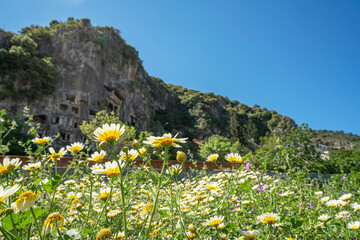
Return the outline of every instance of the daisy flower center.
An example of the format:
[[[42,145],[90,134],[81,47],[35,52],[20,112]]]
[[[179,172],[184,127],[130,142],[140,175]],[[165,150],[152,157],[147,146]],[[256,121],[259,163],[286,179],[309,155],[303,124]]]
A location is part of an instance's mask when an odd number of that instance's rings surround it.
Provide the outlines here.
[[[265,217],[262,221],[264,221],[262,222],[266,224],[273,223],[276,221],[276,217],[274,216],[269,216]]]
[[[106,131],[99,135],[98,140],[101,142],[105,142],[110,143],[115,141],[121,136],[121,132],[117,130],[108,130],[110,131]]]
[[[106,177],[109,177],[113,175],[115,175],[115,176],[119,174],[120,172],[119,168],[117,167],[115,168],[110,168],[106,170],[101,174],[104,174],[108,176]]]
[[[82,147],[80,146],[75,146],[70,148],[69,147],[69,151],[73,152],[74,153],[80,152],[82,149]]]
[[[166,137],[165,138],[157,139],[159,140],[154,140],[153,145],[154,143],[154,147],[170,146],[176,143],[177,142],[178,142],[177,140],[172,138]]]
[[[218,220],[214,220],[208,223],[209,225],[215,227],[219,226],[222,221],[221,219],[216,219]]]

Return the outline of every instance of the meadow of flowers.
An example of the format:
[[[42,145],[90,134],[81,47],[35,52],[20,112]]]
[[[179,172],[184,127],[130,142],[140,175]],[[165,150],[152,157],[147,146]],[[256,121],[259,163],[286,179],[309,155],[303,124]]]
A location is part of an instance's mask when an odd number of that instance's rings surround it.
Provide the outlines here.
[[[360,194],[358,182],[347,176],[334,176],[329,180],[308,179],[299,171],[284,176],[266,175],[266,162],[258,170],[246,163],[240,155],[235,153],[228,154],[226,158],[230,163],[244,163],[239,167],[233,167],[232,171],[209,172],[205,169],[193,173],[187,177],[179,177],[187,157],[184,152],[178,151],[176,158],[179,164],[169,165],[169,150],[173,148],[181,149],[181,145],[186,144],[187,139],[165,134],[159,137],[151,136],[143,142],[134,141],[131,147],[119,148],[116,142],[126,130],[118,124],[105,124],[94,132],[98,150],[94,153],[86,144],[74,143],[56,150],[51,137],[36,137],[36,130],[33,142],[38,147],[23,144],[27,149],[29,160],[26,164],[18,159],[4,156],[0,166],[1,181],[0,194],[1,207],[0,212],[0,225],[1,239],[197,239],[360,239]],[[70,154],[74,157],[64,172],[58,169],[58,163],[65,154]],[[155,170],[151,164],[151,155],[163,160],[162,170]],[[143,158],[143,165],[134,166],[135,159]],[[217,162],[217,154],[209,156],[208,161]]]

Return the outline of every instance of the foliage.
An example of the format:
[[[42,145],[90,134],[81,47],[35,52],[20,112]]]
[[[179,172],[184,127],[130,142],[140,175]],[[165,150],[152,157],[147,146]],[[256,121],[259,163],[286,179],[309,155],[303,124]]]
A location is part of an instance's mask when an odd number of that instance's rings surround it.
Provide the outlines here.
[[[234,141],[238,141],[249,150],[256,150],[260,142],[260,138],[272,133],[281,133],[287,128],[295,125],[293,121],[288,121],[287,117],[279,115],[274,111],[269,111],[265,108],[261,109],[257,104],[251,107],[236,101],[231,101],[226,97],[219,96],[212,93],[202,93],[198,91],[192,90],[169,84],[166,86],[173,95],[168,96],[168,100],[172,106],[168,106],[167,109],[181,109],[181,113],[172,115],[170,114],[167,115],[160,112],[156,112],[155,119],[159,120],[162,125],[168,122],[179,122],[182,129],[189,129],[188,133],[190,138],[196,138],[203,139],[214,134],[218,134],[225,137],[229,137]],[[179,100],[173,101],[174,98]],[[184,115],[186,120],[184,122]]]
[[[4,153],[11,155],[26,155],[24,149],[17,142],[25,142],[29,140],[30,136],[24,133],[24,128],[25,130],[26,125],[23,120],[18,117],[18,116],[14,119],[7,113],[5,109],[1,109],[0,112],[0,141],[1,149],[5,148],[9,151],[0,153],[0,155]]]
[[[244,146],[238,141],[232,141],[229,139],[225,137],[223,137],[219,135],[212,135],[205,140],[204,144],[200,145],[199,153],[201,157],[205,160],[210,154],[219,154],[218,162],[219,161],[225,161],[225,155],[231,152],[238,153],[242,154],[242,155],[246,154]]]
[[[124,133],[117,142],[119,146],[125,146],[130,145],[133,140],[137,137],[141,140],[140,141],[144,139],[150,135],[151,134],[145,131],[141,131],[138,135],[135,128],[136,127],[131,126],[130,127],[128,123],[125,123],[121,122],[117,116],[112,112],[108,113],[105,109],[101,111],[97,112],[95,117],[91,120],[89,122],[85,121],[84,120],[81,126],[80,124],[80,129],[85,136],[89,139],[93,141],[94,141],[94,134],[93,134],[96,129],[102,126],[106,123],[110,124],[113,123],[117,124],[118,123],[122,125],[125,125],[125,131]]]
[[[131,144],[132,140],[134,140],[134,139],[136,135],[136,129],[132,126],[130,126],[126,123],[122,123],[119,119],[114,113],[115,112],[110,112],[110,115],[106,110],[102,110],[102,111],[97,112],[95,117],[91,120],[89,122],[85,121],[84,120],[81,126],[80,124],[80,129],[85,136],[89,139],[93,141],[95,140],[93,132],[98,128],[102,126],[106,123],[110,124],[112,123],[116,123],[114,124],[120,123],[121,125],[125,125],[125,132],[121,137],[121,138],[118,142],[120,146],[125,146]]]
[[[8,49],[0,48],[0,76],[2,88],[0,92],[0,98],[10,97],[18,99],[41,99],[44,95],[52,93],[55,88],[55,83],[57,76],[57,72],[52,62],[51,58],[43,57],[45,58],[40,57],[37,51],[37,45],[33,39],[26,35],[15,35],[10,39],[11,47]]]
[[[349,151],[343,148],[341,149],[334,149],[330,150],[329,157],[326,162],[326,168],[328,173],[348,173],[352,172],[355,173],[359,173],[360,171],[360,151],[351,149]]]
[[[257,169],[252,165],[233,167],[231,171],[215,173],[204,170],[194,170],[193,175],[184,173],[184,164],[171,165],[168,153],[177,141],[185,144],[184,140],[168,137],[159,137],[155,148],[162,163],[161,172],[154,168],[148,146],[154,145],[150,137],[145,146],[137,142],[132,150],[128,148],[121,150],[109,139],[102,146],[111,162],[92,164],[88,145],[80,146],[76,151],[72,151],[70,161],[63,173],[58,172],[58,163],[64,160],[53,156],[53,161],[49,160],[52,141],[38,146],[35,151],[29,150],[29,163],[22,163],[15,159],[11,159],[12,163],[1,165],[0,182],[5,191],[2,191],[2,199],[0,221],[0,230],[5,239],[11,240],[26,239],[81,239],[85,240],[102,239],[214,239],[264,239],[360,239],[359,223],[360,193],[358,187],[360,183],[359,174],[334,175],[327,179],[310,179],[301,171],[291,172],[285,176],[269,176],[263,169]],[[303,138],[304,143],[312,132],[304,126],[288,133],[287,143]],[[141,165],[136,166],[133,155],[142,160]],[[36,128],[30,132],[37,137]],[[278,141],[274,137],[267,142]],[[139,147],[145,147],[142,152],[138,151]],[[106,119],[113,119],[110,114]],[[266,160],[261,162],[266,166]]]
[[[282,171],[287,170],[293,170],[295,171],[301,169],[311,172],[325,172],[324,162],[321,157],[321,153],[316,150],[316,145],[313,141],[315,138],[316,133],[306,125],[304,123],[302,126],[289,129],[284,135],[279,138],[272,136],[263,139],[263,143],[258,151],[256,151],[255,160],[265,160],[268,162],[270,169]]]

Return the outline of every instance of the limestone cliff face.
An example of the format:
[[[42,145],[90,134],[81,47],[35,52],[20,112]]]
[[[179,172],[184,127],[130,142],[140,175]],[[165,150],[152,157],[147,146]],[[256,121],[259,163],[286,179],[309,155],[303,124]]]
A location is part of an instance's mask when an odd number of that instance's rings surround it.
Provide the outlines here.
[[[163,109],[166,107],[152,96],[147,85],[149,77],[144,70],[138,58],[136,50],[125,43],[116,30],[106,27],[102,28],[89,26],[77,25],[72,27],[60,28],[51,35],[50,41],[44,42],[38,42],[38,51],[45,56],[52,57],[59,75],[56,84],[56,89],[53,94],[43,99],[30,102],[24,100],[15,102],[11,99],[3,99],[0,103],[0,107],[21,112],[24,106],[28,106],[34,116],[34,120],[41,123],[41,130],[43,135],[50,135],[60,133],[62,139],[68,141],[84,141],[83,137],[80,133],[79,126],[83,120],[89,121],[99,110],[106,109],[113,111],[122,121],[130,123],[138,129],[145,130],[150,129],[150,121],[155,109]],[[6,39],[0,35],[0,42],[7,43]]]

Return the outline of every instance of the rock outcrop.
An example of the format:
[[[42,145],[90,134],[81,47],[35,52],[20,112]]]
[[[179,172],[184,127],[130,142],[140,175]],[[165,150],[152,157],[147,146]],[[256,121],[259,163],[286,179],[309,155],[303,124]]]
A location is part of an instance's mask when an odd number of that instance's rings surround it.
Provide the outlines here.
[[[239,112],[238,118],[245,124],[251,120],[253,125],[259,122],[266,127],[259,133],[259,137],[272,130],[268,125],[267,121],[273,120],[272,125],[287,122],[286,125],[295,125],[292,119],[257,108],[250,108],[245,105],[214,94],[204,94],[178,87],[168,85],[156,78],[149,76],[144,69],[135,49],[124,41],[117,30],[111,27],[93,27],[88,19],[76,20],[70,19],[65,23],[52,21],[49,27],[33,26],[23,29],[21,34],[31,37],[36,43],[39,56],[51,58],[58,73],[53,92],[39,99],[34,99],[2,97],[0,101],[0,107],[19,114],[26,105],[30,108],[36,122],[41,124],[41,135],[47,135],[60,134],[62,141],[85,141],[84,137],[81,133],[79,126],[85,121],[91,120],[99,110],[106,109],[113,111],[123,121],[131,124],[140,130],[165,131],[186,129],[186,133],[203,138],[212,134],[220,134],[229,137],[229,109]],[[7,49],[11,46],[10,39],[14,34],[0,30],[0,49]],[[7,76],[0,73],[0,84]]]

